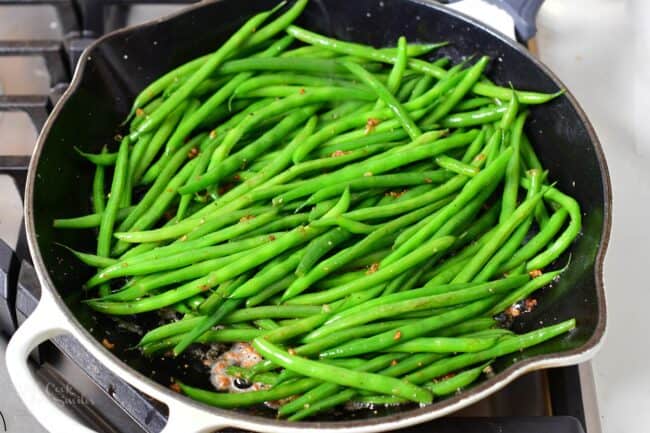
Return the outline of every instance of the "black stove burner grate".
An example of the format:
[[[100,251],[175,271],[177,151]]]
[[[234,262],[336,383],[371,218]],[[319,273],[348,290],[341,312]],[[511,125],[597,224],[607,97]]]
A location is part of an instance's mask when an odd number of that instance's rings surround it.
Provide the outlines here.
[[[164,427],[167,415],[166,407],[139,392],[104,367],[70,336],[60,336],[41,346],[33,358],[38,375],[44,383],[55,384],[51,388],[62,401],[82,401],[88,403],[69,406],[82,421],[99,432],[128,432],[157,433]],[[95,39],[105,33],[126,25],[129,9],[132,5],[193,3],[197,0],[0,0],[0,7],[7,5],[49,5],[55,8],[63,36],[61,40],[38,40],[0,41],[0,56],[41,56],[44,60],[50,76],[50,93],[41,95],[0,95],[0,111],[21,111],[28,114],[37,131],[41,129],[49,113],[70,82],[71,74],[82,51]],[[548,395],[540,391],[535,398],[551,406],[545,417],[526,408],[519,411],[498,409],[494,412],[513,416],[446,418],[403,431],[416,432],[432,431],[444,433],[485,432],[521,433],[552,432],[583,433],[585,421],[577,366],[524,376],[507,388],[511,392],[510,402],[529,398],[534,400],[530,389],[543,383]],[[29,257],[23,225],[15,252],[0,238],[0,331],[9,337],[36,307],[40,296],[40,287]],[[0,174],[11,176],[23,199],[29,156],[0,156]]]

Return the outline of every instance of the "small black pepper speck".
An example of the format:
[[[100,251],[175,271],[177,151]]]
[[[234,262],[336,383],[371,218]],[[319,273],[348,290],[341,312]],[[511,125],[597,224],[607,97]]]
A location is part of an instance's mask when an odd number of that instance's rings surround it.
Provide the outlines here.
[[[239,378],[235,378],[233,382],[235,386],[236,387],[240,389],[246,389],[250,387],[252,385],[251,382],[244,378],[238,377]]]

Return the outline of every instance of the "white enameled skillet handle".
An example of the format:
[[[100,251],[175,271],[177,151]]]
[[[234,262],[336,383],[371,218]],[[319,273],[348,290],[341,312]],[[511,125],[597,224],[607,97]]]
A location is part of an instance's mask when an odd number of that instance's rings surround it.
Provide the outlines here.
[[[216,431],[229,427],[220,421],[216,416],[205,412],[180,402],[168,403],[169,415],[168,422],[160,433],[176,433],[180,432],[187,433],[207,433]]]
[[[47,395],[46,390],[37,380],[32,373],[28,365],[28,358],[30,354],[38,345],[47,340],[62,334],[68,333],[71,326],[68,319],[61,313],[48,290],[43,290],[38,306],[34,311],[13,335],[6,348],[6,362],[9,375],[18,394],[26,406],[41,425],[52,432],[68,433],[72,432],[85,433],[92,433],[92,431],[81,424],[69,415]]]
[[[6,348],[6,361],[8,373],[19,396],[38,422],[52,433],[94,433],[91,429],[87,428],[72,417],[56,402],[48,396],[46,388],[42,386],[34,376],[28,365],[28,357],[37,346],[47,340],[62,334],[73,334],[73,325],[57,306],[50,292],[43,289],[38,306],[13,335]],[[214,431],[226,427],[220,418],[177,400],[172,400],[159,396],[169,409],[169,420],[161,433],[200,433]]]

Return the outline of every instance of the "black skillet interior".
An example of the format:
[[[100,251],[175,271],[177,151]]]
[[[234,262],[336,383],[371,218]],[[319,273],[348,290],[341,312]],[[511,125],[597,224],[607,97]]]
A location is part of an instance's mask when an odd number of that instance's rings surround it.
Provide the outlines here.
[[[254,12],[274,6],[278,0],[225,0],[207,4],[169,20],[145,26],[106,38],[90,52],[73,95],[67,100],[50,130],[38,163],[33,204],[39,247],[51,279],[78,320],[100,340],[106,337],[116,345],[115,353],[131,366],[167,385],[172,377],[182,377],[193,383],[206,383],[206,376],[198,375],[193,363],[188,370],[180,366],[186,362],[171,362],[159,359],[146,360],[135,350],[131,350],[138,336],[108,318],[97,315],[80,304],[82,282],[92,273],[54,242],[59,242],[84,251],[93,251],[95,234],[91,231],[52,230],[52,219],[89,213],[92,168],[74,152],[73,145],[95,153],[105,144],[114,149],[117,126],[124,118],[135,95],[148,83],[176,65],[213,50]],[[499,361],[497,372],[524,358],[578,349],[593,336],[602,333],[604,308],[594,276],[594,267],[607,219],[608,191],[595,146],[595,139],[578,111],[566,95],[543,106],[533,107],[526,130],[544,165],[562,190],[574,196],[582,207],[584,218],[583,234],[573,247],[571,265],[558,284],[538,297],[540,305],[534,312],[520,316],[513,325],[518,333],[576,316],[578,328],[568,336]],[[409,41],[451,41],[450,45],[433,54],[433,59],[445,54],[456,62],[469,55],[483,53],[492,57],[488,75],[499,84],[513,83],[516,88],[552,92],[558,91],[558,83],[517,47],[500,39],[490,32],[427,3],[414,1],[340,0],[313,0],[299,22],[303,26],[335,37],[381,46],[393,46],[400,35],[405,35]]]

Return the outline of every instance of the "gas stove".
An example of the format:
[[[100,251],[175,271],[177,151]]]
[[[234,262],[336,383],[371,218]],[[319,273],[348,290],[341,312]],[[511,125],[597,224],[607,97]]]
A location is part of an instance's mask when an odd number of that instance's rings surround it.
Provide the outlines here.
[[[193,1],[143,0],[0,0],[0,272],[0,385],[5,394],[0,401],[0,431],[37,433],[45,430],[29,414],[39,408],[25,408],[14,393],[3,364],[6,341],[38,304],[40,289],[27,249],[22,221],[22,201],[28,164],[35,139],[49,112],[65,89],[81,52],[97,37],[116,28],[158,17]],[[524,433],[547,432],[600,433],[590,364],[531,373],[517,380],[496,394],[451,416],[409,429],[403,432],[517,432]],[[98,432],[160,432],[166,423],[166,407],[142,394],[105,368],[71,337],[62,336],[40,346],[32,357],[33,368],[51,398]],[[522,33],[502,11],[489,4],[477,7],[483,0],[467,0],[451,6],[488,21],[513,37]]]

